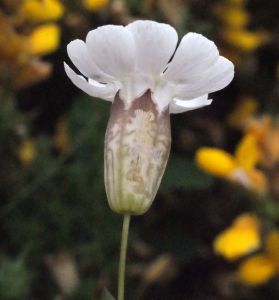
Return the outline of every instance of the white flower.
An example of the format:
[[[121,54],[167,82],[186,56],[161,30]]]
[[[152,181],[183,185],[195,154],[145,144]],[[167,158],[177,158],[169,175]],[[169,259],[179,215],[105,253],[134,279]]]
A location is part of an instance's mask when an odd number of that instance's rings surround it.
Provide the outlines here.
[[[137,21],[125,27],[111,25],[103,26],[89,32],[86,39],[86,43],[80,40],[75,40],[68,45],[68,53],[70,58],[83,75],[87,77],[88,81],[77,75],[65,64],[66,71],[73,83],[91,96],[98,97],[112,102],[119,89],[121,98],[130,103],[150,88],[153,93],[153,98],[160,110],[170,103],[170,113],[178,113],[198,108],[211,103],[207,94],[220,90],[230,83],[234,75],[234,68],[232,63],[220,55],[214,43],[201,35],[194,33],[189,33],[184,36],[178,48],[175,53],[178,38],[176,32],[171,26],[150,21]],[[175,51],[172,61],[168,63]]]
[[[215,44],[199,34],[193,33],[186,34],[175,52],[178,39],[176,32],[171,26],[150,21],[137,21],[125,27],[111,25],[103,26],[89,32],[86,39],[86,43],[80,40],[75,40],[68,45],[68,54],[74,64],[87,79],[76,74],[69,66],[65,64],[65,71],[74,84],[90,95],[113,102],[111,114],[106,135],[105,163],[105,178],[107,194],[111,208],[119,212],[125,212],[140,214],[146,211],[152,203],[160,183],[166,164],[170,148],[169,113],[180,113],[211,104],[207,94],[220,90],[230,83],[234,75],[234,65],[224,57],[220,56]]]

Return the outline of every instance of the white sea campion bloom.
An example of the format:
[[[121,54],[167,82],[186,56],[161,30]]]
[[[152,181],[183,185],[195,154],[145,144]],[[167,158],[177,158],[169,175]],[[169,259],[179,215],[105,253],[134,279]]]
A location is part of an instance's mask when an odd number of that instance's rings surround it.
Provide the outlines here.
[[[86,43],[80,40],[72,41],[68,46],[68,54],[73,63],[86,78],[75,73],[66,63],[65,68],[67,74],[74,84],[91,96],[98,97],[112,102],[111,113],[105,137],[105,182],[107,195],[110,206],[116,212],[139,215],[147,211],[155,196],[165,169],[169,154],[171,141],[169,113],[180,113],[202,107],[210,104],[212,100],[208,100],[208,94],[220,90],[230,83],[234,75],[234,66],[230,61],[220,55],[214,43],[203,36],[195,33],[189,33],[184,36],[176,50],[178,38],[175,29],[166,24],[162,24],[152,21],[136,21],[125,27],[110,25],[103,26],[89,32],[86,39]]]

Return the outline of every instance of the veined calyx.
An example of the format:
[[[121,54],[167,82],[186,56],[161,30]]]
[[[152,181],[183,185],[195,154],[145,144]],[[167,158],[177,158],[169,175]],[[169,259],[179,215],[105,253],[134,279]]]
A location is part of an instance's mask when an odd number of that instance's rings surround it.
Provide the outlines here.
[[[115,211],[121,213],[128,213],[137,215],[142,214],[147,211],[153,201],[160,184],[167,162],[170,150],[171,140],[170,121],[168,105],[162,112],[159,112],[156,104],[152,99],[151,91],[147,90],[141,97],[137,98],[129,105],[122,100],[118,92],[112,105],[110,119],[107,128],[105,142],[105,182],[107,195],[110,206]]]

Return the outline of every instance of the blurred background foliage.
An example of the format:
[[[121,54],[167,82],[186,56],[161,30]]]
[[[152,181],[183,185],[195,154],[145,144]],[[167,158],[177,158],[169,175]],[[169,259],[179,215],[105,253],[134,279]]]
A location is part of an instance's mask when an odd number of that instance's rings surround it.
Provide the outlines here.
[[[103,141],[110,108],[110,103],[89,97],[77,89],[66,76],[63,69],[63,61],[69,62],[65,46],[73,39],[85,39],[88,31],[105,24],[127,24],[137,19],[150,19],[170,24],[175,27],[181,37],[189,31],[198,32],[215,41],[221,54],[234,61],[237,75],[229,87],[212,95],[213,104],[197,111],[171,116],[173,141],[171,156],[158,194],[150,210],[142,216],[132,218],[127,267],[127,299],[194,300],[250,300],[279,299],[279,125],[278,45],[279,11],[275,0],[83,0],[0,0],[0,237],[0,300],[27,300],[99,299],[104,285],[116,296],[117,269],[122,217],[110,211],[106,199],[103,180]]]

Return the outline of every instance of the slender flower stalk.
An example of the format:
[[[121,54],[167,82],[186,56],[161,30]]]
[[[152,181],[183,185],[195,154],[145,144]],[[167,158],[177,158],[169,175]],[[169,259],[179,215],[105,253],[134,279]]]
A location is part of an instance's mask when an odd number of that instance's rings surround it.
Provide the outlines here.
[[[125,282],[125,274],[126,258],[128,239],[129,228],[130,220],[130,215],[128,214],[124,214],[123,226],[122,233],[121,245],[120,254],[118,282],[118,300],[124,300]]]

